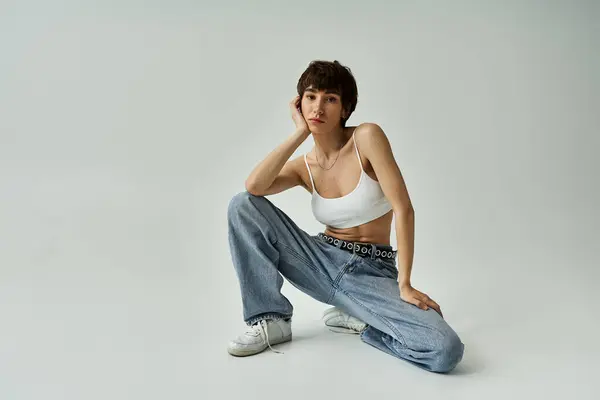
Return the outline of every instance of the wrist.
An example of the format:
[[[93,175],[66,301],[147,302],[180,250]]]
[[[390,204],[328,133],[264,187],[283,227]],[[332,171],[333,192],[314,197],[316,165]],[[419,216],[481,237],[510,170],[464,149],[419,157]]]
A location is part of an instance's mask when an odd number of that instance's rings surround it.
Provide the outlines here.
[[[297,128],[295,131],[295,135],[297,135],[306,138],[311,134],[310,130],[303,128]]]
[[[401,291],[404,290],[411,288],[412,286],[410,282],[411,281],[401,281],[400,280],[399,285]]]

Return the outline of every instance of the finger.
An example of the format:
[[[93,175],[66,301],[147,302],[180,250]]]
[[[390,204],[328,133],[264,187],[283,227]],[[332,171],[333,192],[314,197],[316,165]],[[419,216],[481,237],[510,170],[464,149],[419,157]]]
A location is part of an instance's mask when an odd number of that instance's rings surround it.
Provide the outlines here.
[[[436,306],[434,307],[439,307],[439,305],[432,299],[428,297],[425,300],[425,302],[429,305],[433,307]]]
[[[291,102],[290,103],[290,107],[296,110],[299,110],[300,108],[300,101],[298,97]]]
[[[429,300],[427,303],[430,307],[437,311],[440,315],[441,316],[443,317],[442,310],[441,312],[441,308],[433,299],[429,299]]]
[[[426,310],[428,309],[427,304],[426,306],[425,302],[416,299],[414,300],[413,300],[412,304],[416,305],[417,307],[421,309]]]
[[[431,298],[426,294],[423,294],[422,298],[421,300],[433,308],[438,307],[440,306]]]
[[[430,306],[437,312],[439,313],[442,318],[443,318],[443,316],[440,306],[436,304],[431,304]]]

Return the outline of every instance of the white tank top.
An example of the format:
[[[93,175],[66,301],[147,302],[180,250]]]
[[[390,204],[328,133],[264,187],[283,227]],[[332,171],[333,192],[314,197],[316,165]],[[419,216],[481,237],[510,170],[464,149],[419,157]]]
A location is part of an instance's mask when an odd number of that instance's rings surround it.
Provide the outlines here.
[[[392,207],[386,198],[380,186],[379,182],[373,179],[364,172],[360,156],[353,133],[352,135],[356,152],[361,168],[361,172],[358,184],[353,191],[346,195],[338,198],[324,198],[319,195],[316,190],[312,174],[305,155],[304,159],[310,178],[313,190],[312,193],[311,205],[313,214],[318,221],[327,226],[335,228],[348,228],[357,226],[369,222],[382,216],[392,210]]]

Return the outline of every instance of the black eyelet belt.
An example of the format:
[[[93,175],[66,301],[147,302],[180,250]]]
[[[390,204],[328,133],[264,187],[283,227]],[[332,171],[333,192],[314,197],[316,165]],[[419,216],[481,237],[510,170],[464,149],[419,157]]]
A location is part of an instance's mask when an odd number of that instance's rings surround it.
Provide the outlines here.
[[[347,241],[320,233],[317,236],[328,243],[341,249],[358,255],[362,257],[366,257],[388,259],[394,259],[398,251],[394,251],[392,247],[387,245],[379,245],[368,243]]]

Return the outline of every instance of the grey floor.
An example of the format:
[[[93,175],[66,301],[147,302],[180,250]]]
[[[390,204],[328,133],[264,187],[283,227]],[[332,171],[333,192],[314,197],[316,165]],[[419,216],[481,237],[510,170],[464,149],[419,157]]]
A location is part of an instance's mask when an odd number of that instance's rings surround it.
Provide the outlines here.
[[[362,343],[357,336],[332,333],[324,327],[319,317],[326,306],[313,300],[286,284],[283,290],[295,306],[292,342],[275,347],[285,354],[268,351],[249,358],[233,358],[226,353],[226,342],[244,329],[237,286],[226,248],[209,246],[226,237],[223,227],[214,230],[214,236],[193,234],[203,217],[197,216],[184,223],[172,214],[162,218],[155,215],[161,204],[159,190],[147,188],[118,205],[107,205],[118,193],[94,194],[98,206],[75,207],[76,201],[54,194],[64,202],[51,208],[52,197],[34,201],[32,192],[8,205],[27,208],[29,213],[3,221],[15,229],[5,233],[2,255],[0,357],[2,399],[107,399],[278,398],[335,397],[357,399],[370,395],[433,398],[564,398],[595,399],[600,388],[597,381],[600,327],[598,323],[597,258],[563,252],[540,254],[530,248],[512,261],[506,256],[479,262],[476,257],[461,258],[460,251],[446,253],[450,261],[445,265],[415,266],[415,286],[429,292],[442,306],[446,318],[461,336],[467,348],[462,363],[449,375],[430,374]],[[46,220],[43,230],[38,221]]]
[[[127,2],[18,2],[0,9],[0,161],[0,400],[189,399],[423,398],[430,399],[600,399],[600,330],[598,174],[600,60],[597,53],[599,8],[593,2],[466,1],[429,3],[407,1],[353,5],[346,2],[233,4],[220,6],[179,1]],[[349,65],[359,81],[359,104],[349,123],[378,122],[388,134],[417,212],[413,285],[434,297],[466,346],[464,360],[450,375],[431,374],[362,343],[357,336],[335,334],[324,327],[320,318],[326,307],[286,284],[282,290],[294,305],[293,341],[256,356],[237,359],[226,354],[227,341],[244,330],[239,290],[228,252],[226,207],[254,165],[294,130],[288,108],[298,77],[311,59],[337,59]],[[272,199],[311,234],[324,229],[312,218],[309,195],[299,188]],[[310,139],[295,154],[309,150]]]

